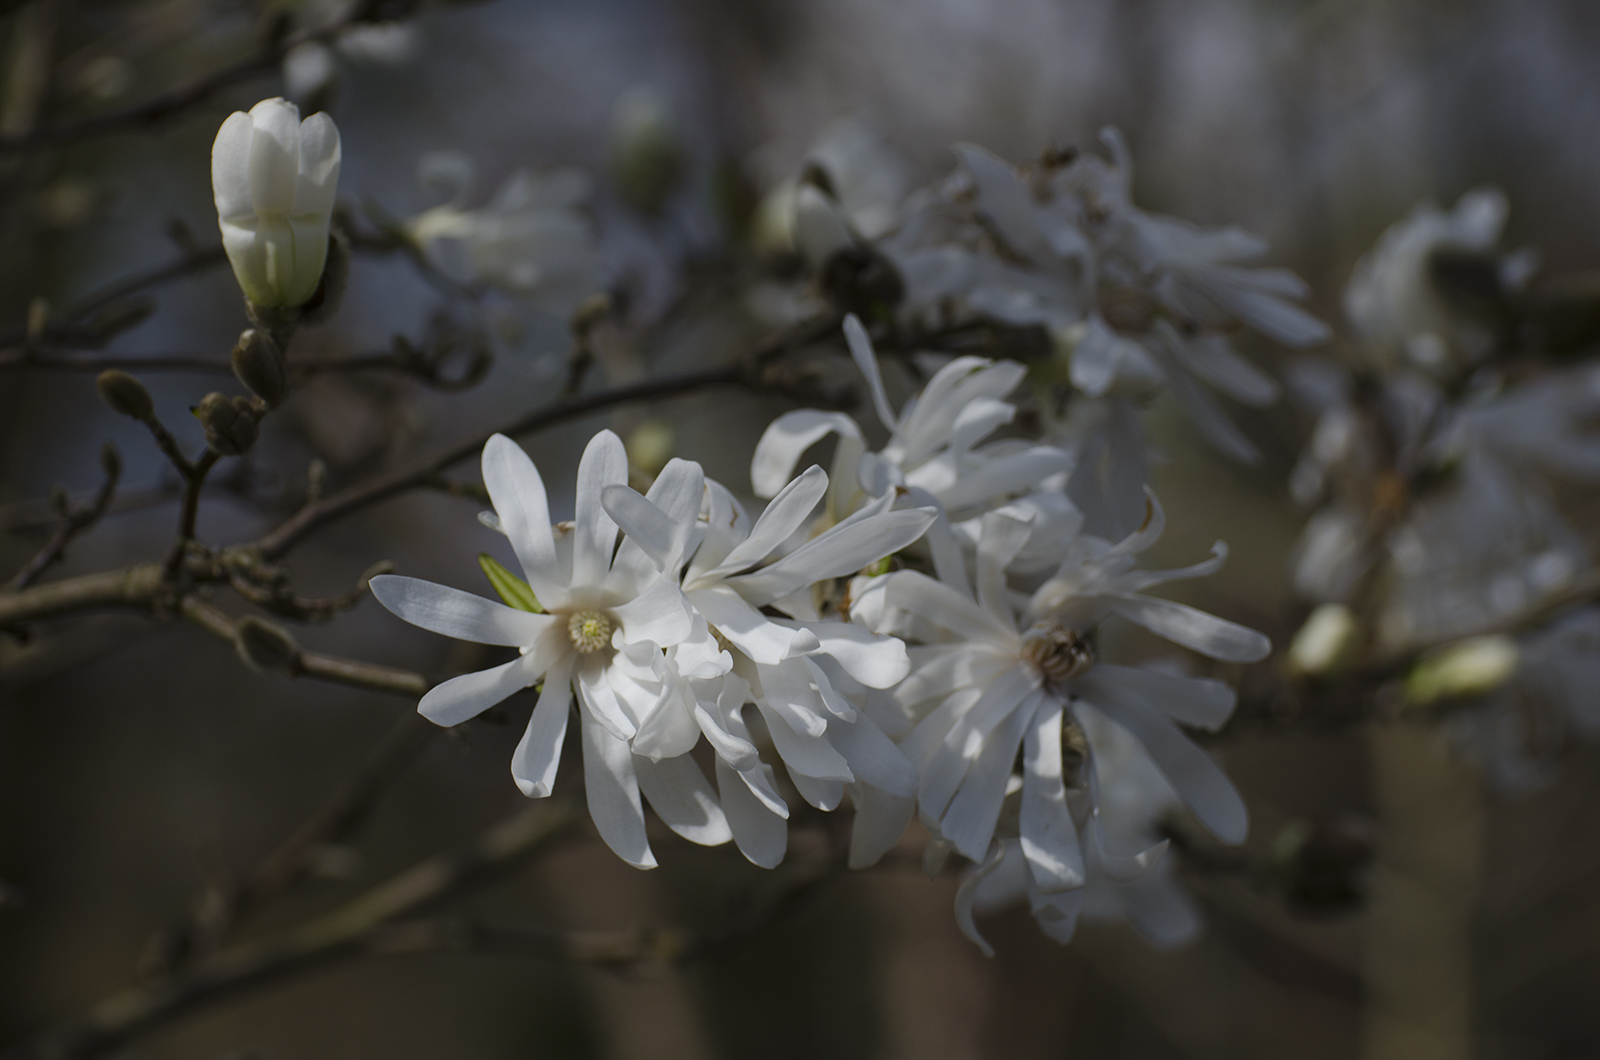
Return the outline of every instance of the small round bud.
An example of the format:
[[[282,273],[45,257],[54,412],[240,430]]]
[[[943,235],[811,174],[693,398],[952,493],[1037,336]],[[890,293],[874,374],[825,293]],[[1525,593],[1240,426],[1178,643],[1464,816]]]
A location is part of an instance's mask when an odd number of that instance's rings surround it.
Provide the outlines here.
[[[260,329],[252,328],[243,332],[231,355],[232,367],[239,381],[264,401],[269,408],[276,408],[285,397],[288,389],[287,365],[283,354],[269,334]]]
[[[203,426],[208,444],[223,456],[237,456],[249,450],[258,438],[258,427],[254,412],[248,400],[240,397],[230,399],[219,393],[212,392],[191,410]]]
[[[253,669],[263,672],[274,672],[294,676],[300,670],[301,648],[289,632],[277,624],[252,616],[246,616],[239,621],[235,630],[235,646],[242,660]]]
[[[97,379],[96,388],[103,401],[115,412],[142,421],[148,421],[154,417],[153,401],[144,385],[134,376],[117,369],[109,369],[102,372]]]

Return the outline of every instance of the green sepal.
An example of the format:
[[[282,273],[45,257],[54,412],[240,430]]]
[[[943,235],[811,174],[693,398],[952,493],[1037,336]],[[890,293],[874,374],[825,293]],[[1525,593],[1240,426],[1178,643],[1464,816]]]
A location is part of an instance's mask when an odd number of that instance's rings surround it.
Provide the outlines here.
[[[527,582],[515,575],[487,553],[479,553],[477,558],[480,566],[491,585],[506,604],[514,608],[535,613],[543,613],[543,609]]]

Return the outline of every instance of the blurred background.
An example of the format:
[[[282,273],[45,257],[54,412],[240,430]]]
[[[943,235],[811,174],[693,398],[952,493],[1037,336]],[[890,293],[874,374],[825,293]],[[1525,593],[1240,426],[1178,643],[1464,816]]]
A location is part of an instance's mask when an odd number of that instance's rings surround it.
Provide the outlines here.
[[[970,140],[1018,162],[1119,126],[1133,147],[1135,199],[1148,209],[1257,231],[1312,287],[1311,309],[1341,332],[1339,297],[1355,259],[1412,206],[1492,183],[1510,196],[1507,246],[1534,246],[1554,272],[1600,265],[1600,7],[1588,0],[504,0],[435,7],[229,87],[162,122],[0,159],[0,328],[14,345],[34,306],[62,306],[214,240],[209,144],[227,113],[284,92],[336,116],[344,144],[340,197],[368,232],[443,203],[480,207],[521,170],[583,169],[604,266],[652,331],[649,370],[728,362],[763,334],[755,313],[719,308],[709,291],[740,245],[751,207],[840,118],[874,129],[918,186],[949,170],[952,144]],[[886,865],[824,885],[754,939],[682,967],[619,973],[518,956],[451,954],[354,960],[214,1004],[137,1042],[132,1055],[160,1058],[839,1057],[1415,1057],[1573,1058],[1600,1055],[1600,752],[1573,750],[1544,790],[1510,796],[1487,788],[1430,727],[1397,720],[1377,725],[1240,727],[1213,746],[1250,804],[1253,836],[1242,861],[1182,861],[1209,928],[1193,946],[1161,954],[1125,927],[1084,926],[1066,949],[1045,940],[1020,908],[987,922],[993,960],[960,937],[951,915],[958,874],[922,877],[917,827]],[[250,673],[226,646],[184,623],[105,614],[38,626],[27,643],[0,639],[0,1042],[67,1020],[131,981],[156,929],[183,918],[206,880],[252,867],[328,799],[410,704],[403,699]],[[245,471],[221,476],[200,514],[203,539],[244,541],[275,525],[301,500],[313,458],[333,489],[553,400],[565,383],[570,303],[506,298],[467,320],[401,255],[359,252],[338,318],[297,337],[295,355],[363,353],[439,328],[466,328],[495,355],[482,384],[450,394],[389,373],[320,374],[271,420]],[[125,107],[251,54],[273,25],[337,12],[250,0],[13,0],[0,6],[0,134],[11,138]],[[53,578],[161,556],[177,516],[164,462],[141,428],[98,402],[91,373],[0,366],[0,572],[20,568],[50,534],[49,490],[93,491],[102,441],[120,447],[127,507],[75,542]],[[1213,456],[1181,418],[1159,406],[1151,423],[1169,529],[1154,559],[1188,564],[1223,537],[1233,556],[1221,575],[1183,587],[1181,598],[1287,641],[1306,613],[1288,591],[1288,551],[1304,519],[1284,486],[1305,430],[1284,406],[1245,421],[1267,459],[1244,469]],[[244,926],[248,938],[334,905],[438,850],[458,847],[523,801],[505,771],[521,722],[472,725],[432,740],[348,843],[322,852],[316,879]],[[589,833],[466,899],[469,911],[529,927],[594,928],[711,923],[768,885],[734,849],[659,842],[660,870],[636,873]],[[486,592],[473,556],[495,545],[472,500],[429,491],[378,505],[311,538],[288,563],[303,594],[338,594],[379,558],[415,576]],[[560,515],[582,444],[597,427],[656,424],[672,450],[747,493],[747,454],[782,402],[711,393],[589,420],[527,438]],[[154,313],[110,340],[106,353],[225,356],[244,320],[232,275],[213,266],[156,288]],[[1378,837],[1360,903],[1293,902],[1265,873],[1285,835],[1308,822]],[[404,625],[371,604],[300,634],[307,647],[443,675],[482,665],[463,647]],[[639,210],[613,160],[619,127],[646,102],[681,144],[682,185],[654,213]],[[192,451],[202,432],[186,411],[219,376],[146,372],[160,414]],[[1272,685],[1272,659],[1239,676],[1245,698]],[[1265,343],[1246,351],[1272,370],[1282,355]],[[565,762],[557,791],[578,789],[577,762]],[[597,372],[623,382],[638,365],[605,363]],[[822,842],[797,827],[792,850]]]

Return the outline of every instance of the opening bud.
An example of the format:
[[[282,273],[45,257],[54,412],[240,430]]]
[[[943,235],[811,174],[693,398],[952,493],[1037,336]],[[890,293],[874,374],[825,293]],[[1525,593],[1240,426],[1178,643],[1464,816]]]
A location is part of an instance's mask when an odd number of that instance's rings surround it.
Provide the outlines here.
[[[237,397],[230,399],[219,393],[212,392],[191,410],[204,427],[207,443],[223,456],[237,456],[249,450],[258,438],[258,427],[256,417],[248,399]]]
[[[153,401],[144,385],[134,376],[117,369],[109,369],[102,372],[97,379],[96,388],[103,401],[115,412],[146,423],[154,417]]]
[[[252,328],[243,332],[231,355],[232,367],[238,380],[271,408],[277,407],[287,394],[288,386],[287,364],[284,355],[268,333],[260,329]]]

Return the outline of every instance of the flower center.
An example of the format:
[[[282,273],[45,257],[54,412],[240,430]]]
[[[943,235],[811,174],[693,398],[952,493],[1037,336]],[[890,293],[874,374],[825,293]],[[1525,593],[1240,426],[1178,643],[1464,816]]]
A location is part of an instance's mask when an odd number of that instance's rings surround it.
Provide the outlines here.
[[[1065,680],[1085,672],[1094,662],[1093,646],[1087,637],[1054,621],[1041,621],[1029,629],[1023,638],[1022,657],[1039,669],[1042,673],[1055,680]]]
[[[613,620],[602,612],[591,610],[583,610],[571,614],[568,620],[568,630],[571,641],[578,652],[585,654],[592,653],[610,645],[614,625]]]

